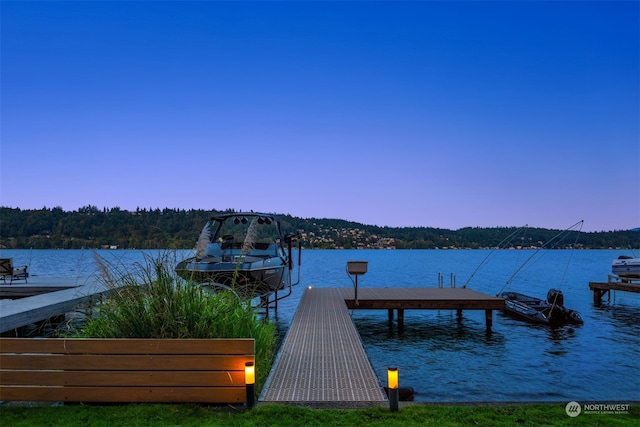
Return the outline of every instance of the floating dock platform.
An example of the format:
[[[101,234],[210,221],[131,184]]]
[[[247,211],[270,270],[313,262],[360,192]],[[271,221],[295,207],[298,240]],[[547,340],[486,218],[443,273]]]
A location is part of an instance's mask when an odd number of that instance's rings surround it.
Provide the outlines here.
[[[91,278],[78,279],[36,278],[32,276],[29,284],[14,284],[0,285],[0,295],[4,295],[0,302],[0,333],[5,333],[29,325],[57,317],[65,313],[75,310],[78,304],[89,301],[111,291],[104,285]]]
[[[440,310],[444,309],[459,310],[484,310],[487,330],[491,330],[492,324],[492,310],[504,310],[505,304],[503,299],[478,292],[468,288],[448,288],[441,287],[437,288],[367,288],[358,290],[357,298],[352,290],[343,291],[348,309],[387,309],[389,313],[389,319],[393,318],[393,309],[398,312],[398,326],[402,326],[404,315],[404,310],[414,310],[431,309]]]
[[[74,288],[78,286],[58,281],[56,279],[45,282],[47,283],[31,284],[13,284],[9,285],[0,284],[0,300],[8,299],[13,300],[30,297],[43,294]]]
[[[608,276],[608,282],[589,282],[589,287],[593,292],[593,297],[594,305],[599,306],[602,302],[602,298],[606,295],[610,298],[610,291],[622,291],[636,293],[640,293],[640,278],[621,278],[617,276]]]
[[[406,309],[450,309],[461,310],[468,309],[487,310],[487,328],[491,325],[491,310],[504,308],[504,300],[464,288],[373,288],[359,289],[357,303],[353,288],[308,288],[303,295],[260,398],[261,402],[310,405],[316,407],[325,405],[347,407],[354,407],[385,404],[387,398],[363,347],[360,337],[349,313],[349,309],[376,309],[397,310],[399,315]]]

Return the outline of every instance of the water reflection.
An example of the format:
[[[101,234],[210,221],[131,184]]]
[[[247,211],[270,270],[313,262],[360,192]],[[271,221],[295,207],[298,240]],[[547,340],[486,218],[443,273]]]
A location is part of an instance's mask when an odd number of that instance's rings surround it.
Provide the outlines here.
[[[631,329],[627,332],[638,335],[640,332],[640,307],[636,305],[624,304],[626,303],[610,304],[609,303],[594,307],[593,315],[591,317],[594,321],[604,322]]]
[[[380,311],[365,314],[361,311],[357,311],[351,316],[363,342],[367,345],[373,345],[391,349],[407,343],[421,343],[430,351],[435,351],[443,349],[454,350],[468,350],[473,351],[477,345],[495,345],[505,340],[501,333],[487,333],[484,321],[457,315],[455,311],[442,311],[431,315],[425,314],[405,314],[404,327],[398,327],[397,321],[388,321],[386,311]]]

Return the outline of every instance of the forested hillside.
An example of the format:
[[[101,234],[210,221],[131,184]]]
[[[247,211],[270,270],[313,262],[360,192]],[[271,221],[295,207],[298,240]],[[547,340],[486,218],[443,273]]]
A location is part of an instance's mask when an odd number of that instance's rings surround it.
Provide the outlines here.
[[[92,248],[189,249],[193,247],[201,230],[208,219],[216,211],[165,209],[127,211],[119,208],[99,209],[94,206],[86,206],[74,211],[65,211],[60,208],[45,208],[34,210],[0,207],[0,248],[66,249]],[[398,228],[373,226],[336,219],[299,218],[280,214],[284,233],[299,232],[305,248],[373,248],[388,249],[479,248],[494,247],[517,229],[512,227],[482,228],[465,228],[457,230],[450,230],[427,227],[408,227]],[[640,248],[640,231],[636,230],[578,233],[562,243],[563,248],[572,245],[585,248]],[[540,247],[559,231],[529,227],[513,246]]]

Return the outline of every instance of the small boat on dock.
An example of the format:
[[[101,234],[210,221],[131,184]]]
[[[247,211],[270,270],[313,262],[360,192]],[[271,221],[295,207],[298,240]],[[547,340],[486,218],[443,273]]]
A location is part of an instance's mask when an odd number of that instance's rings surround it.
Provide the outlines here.
[[[567,324],[583,324],[584,322],[579,312],[575,310],[567,309],[564,305],[564,297],[562,291],[555,289],[549,289],[546,300],[544,300],[519,293],[510,291],[504,292],[498,295],[505,300],[505,310],[508,314],[534,323],[543,324],[551,326],[559,326]]]
[[[241,297],[250,299],[257,297],[267,299],[272,294],[299,283],[299,267],[297,283],[292,282],[293,263],[292,258],[292,242],[298,238],[295,234],[283,235],[279,218],[272,214],[249,212],[227,213],[213,216],[203,229],[196,245],[196,255],[178,263],[175,270],[178,275],[185,279],[200,283],[213,289],[231,289]],[[300,245],[297,252],[300,256]]]
[[[612,262],[612,273],[617,276],[624,279],[640,279],[640,258],[636,258],[624,255],[620,255],[619,257]]]

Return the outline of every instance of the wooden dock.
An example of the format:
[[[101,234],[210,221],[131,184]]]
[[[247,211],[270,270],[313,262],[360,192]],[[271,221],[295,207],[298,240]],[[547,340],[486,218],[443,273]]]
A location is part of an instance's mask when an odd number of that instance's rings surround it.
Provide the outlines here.
[[[478,292],[468,288],[367,288],[358,290],[357,300],[355,299],[353,290],[344,291],[346,305],[350,309],[387,309],[391,320],[395,309],[398,314],[398,323],[401,327],[404,317],[404,310],[415,309],[434,309],[439,310],[443,309],[460,310],[485,310],[485,316],[487,331],[492,328],[492,310],[504,310],[505,304],[503,299]]]
[[[30,278],[30,283],[26,285],[2,285],[2,292],[9,293],[20,293],[25,294],[34,293],[35,295],[17,299],[0,299],[0,333],[15,330],[28,325],[49,319],[74,310],[79,304],[90,300],[110,291],[105,286],[94,279],[87,278],[82,280],[70,279],[42,279]],[[27,289],[19,289],[33,287],[31,291]],[[49,292],[45,292],[48,288]]]
[[[370,363],[350,314],[350,310],[359,309],[398,311],[398,324],[402,324],[404,310],[425,309],[485,310],[488,331],[491,327],[492,310],[504,309],[504,300],[464,288],[371,288],[359,289],[357,301],[354,288],[308,288],[304,293],[259,400],[265,402],[324,406],[356,407],[386,405],[387,399],[383,387]],[[78,304],[111,291],[95,280],[87,280],[79,286],[13,300],[0,300],[0,332],[6,332],[74,310]],[[71,278],[68,285],[75,284]]]
[[[593,298],[594,305],[599,306],[602,302],[602,298],[606,295],[610,296],[610,291],[622,291],[636,293],[640,293],[640,279],[621,279],[616,276],[609,276],[608,282],[589,282],[589,287],[593,292]]]
[[[305,291],[260,398],[262,402],[314,405],[324,404],[346,406],[381,405],[387,400],[386,396],[365,351],[358,333],[349,314],[349,309],[375,309],[398,310],[399,315],[406,309],[480,309],[488,311],[504,308],[504,300],[464,288],[373,288],[359,289],[357,306],[353,288],[310,288]]]
[[[59,281],[50,281],[44,284],[18,284],[6,285],[0,284],[0,300],[9,299],[19,299],[68,289],[76,287],[76,285],[57,283]]]

